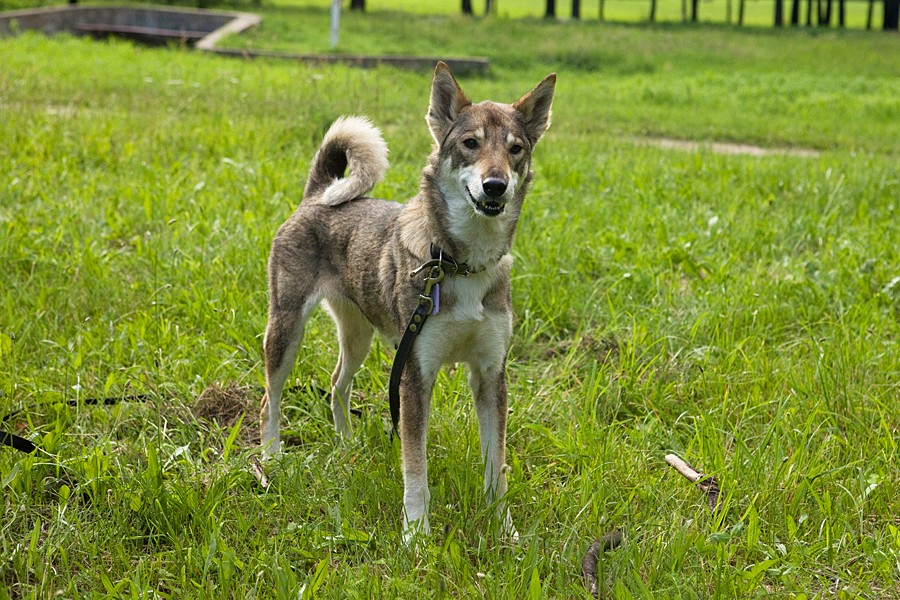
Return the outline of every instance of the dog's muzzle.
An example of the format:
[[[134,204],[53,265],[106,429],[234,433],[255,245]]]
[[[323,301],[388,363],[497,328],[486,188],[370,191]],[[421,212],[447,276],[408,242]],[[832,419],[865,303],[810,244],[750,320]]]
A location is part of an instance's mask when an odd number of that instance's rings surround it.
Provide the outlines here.
[[[506,205],[506,200],[502,197],[507,188],[507,183],[501,179],[494,178],[490,178],[482,181],[482,188],[485,194],[480,198],[476,198],[474,194],[466,187],[466,192],[476,211],[488,217],[495,217],[503,213]]]

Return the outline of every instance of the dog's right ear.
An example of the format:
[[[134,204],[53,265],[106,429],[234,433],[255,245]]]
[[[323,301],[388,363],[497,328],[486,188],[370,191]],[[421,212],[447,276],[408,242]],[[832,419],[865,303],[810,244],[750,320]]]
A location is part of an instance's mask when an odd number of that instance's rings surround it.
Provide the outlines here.
[[[446,64],[439,61],[436,66],[431,90],[430,103],[426,119],[431,132],[435,140],[439,144],[443,141],[451,126],[458,116],[460,111],[471,103],[460,87]]]

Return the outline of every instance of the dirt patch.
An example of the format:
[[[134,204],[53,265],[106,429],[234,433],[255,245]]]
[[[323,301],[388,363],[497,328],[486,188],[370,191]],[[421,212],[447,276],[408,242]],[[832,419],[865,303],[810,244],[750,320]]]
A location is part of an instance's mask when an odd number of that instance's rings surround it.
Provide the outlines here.
[[[635,143],[641,145],[650,145],[666,149],[689,151],[707,150],[719,154],[734,155],[763,156],[784,155],[802,157],[820,157],[820,152],[812,149],[795,147],[779,148],[769,148],[746,144],[719,142],[684,140],[665,138],[635,138]]]
[[[194,415],[200,420],[215,424],[224,429],[232,429],[243,414],[243,419],[237,440],[242,445],[249,446],[258,444],[260,439],[256,414],[259,404],[259,388],[232,383],[225,387],[214,384],[204,390],[197,399],[193,408]]]

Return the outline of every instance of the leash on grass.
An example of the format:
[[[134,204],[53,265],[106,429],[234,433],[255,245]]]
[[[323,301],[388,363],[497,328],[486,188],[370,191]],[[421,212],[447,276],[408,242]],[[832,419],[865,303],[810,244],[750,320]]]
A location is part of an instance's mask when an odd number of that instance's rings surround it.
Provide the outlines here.
[[[410,273],[411,279],[423,274],[424,292],[418,296],[418,303],[407,324],[398,347],[392,366],[389,383],[389,404],[392,424],[391,437],[399,436],[398,428],[400,415],[400,402],[399,385],[407,361],[411,353],[416,339],[421,332],[429,316],[438,314],[440,307],[440,284],[445,278],[457,275],[466,277],[475,272],[465,263],[459,263],[440,249],[431,245],[431,259]]]
[[[391,437],[399,435],[398,431],[400,412],[399,384],[406,364],[411,353],[415,342],[429,316],[438,314],[440,307],[440,284],[446,277],[459,276],[465,277],[480,272],[485,268],[473,270],[465,263],[460,263],[432,244],[431,249],[431,259],[409,274],[412,279],[423,274],[424,292],[418,296],[418,303],[405,329],[397,350],[390,375],[389,390],[389,404],[392,424]],[[123,402],[145,402],[150,398],[146,393],[128,396],[68,400],[68,406],[76,406],[80,403],[91,405],[114,405]],[[39,448],[36,444],[23,437],[10,432],[0,431],[0,446],[7,446],[24,453],[33,453]],[[6,423],[23,409],[19,409],[2,417],[0,423]],[[330,396],[331,392],[312,386],[307,386],[317,391],[324,397]],[[351,414],[360,415],[360,411],[351,409]],[[295,391],[302,386],[294,386],[287,391]]]
[[[68,406],[77,406],[78,404],[97,405],[113,405],[123,401],[136,402],[144,402],[149,398],[149,394],[137,394],[132,396],[96,398],[95,397],[78,400],[74,399],[67,402]],[[39,447],[29,440],[21,436],[5,431],[0,431],[0,446],[7,446],[19,451],[27,454],[34,453]],[[23,411],[22,407],[5,415],[0,419],[0,423],[6,423],[16,415]]]
[[[141,403],[149,401],[151,397],[149,394],[132,394],[134,395],[103,397],[95,397],[69,400],[65,402],[70,406],[87,405],[96,405],[111,406],[125,402],[136,402]],[[6,446],[26,454],[33,454],[39,449],[38,445],[26,438],[7,431],[0,430],[0,446]],[[302,389],[306,389],[316,392],[323,397],[329,397],[331,392],[313,385],[295,385],[288,388],[287,392],[295,392]],[[7,423],[15,416],[25,409],[19,408],[3,416],[0,420],[0,425]],[[350,414],[360,415],[361,411],[352,409]],[[260,392],[265,391],[261,387],[256,389]]]

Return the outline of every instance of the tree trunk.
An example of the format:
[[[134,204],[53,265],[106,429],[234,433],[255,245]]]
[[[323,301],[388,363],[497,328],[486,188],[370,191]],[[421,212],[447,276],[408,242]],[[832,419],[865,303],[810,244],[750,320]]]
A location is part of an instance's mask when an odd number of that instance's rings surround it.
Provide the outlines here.
[[[745,10],[745,0],[739,0],[738,15],[738,25],[741,26],[743,25]]]
[[[350,5],[350,9],[352,10],[364,12],[365,10],[365,0],[351,0]]]
[[[572,12],[571,17],[575,20],[580,20],[580,0],[572,0]]]
[[[681,5],[682,22],[687,22],[688,18],[687,4],[687,0],[682,0]]]
[[[830,26],[832,10],[832,0],[817,0],[817,24],[820,26]]]
[[[698,19],[698,10],[699,0],[691,0],[691,21],[695,23]]]
[[[472,4],[471,0],[462,0],[462,13],[465,15],[473,15],[473,11]]]
[[[806,26],[812,26],[812,14],[813,0],[808,0],[807,5],[806,22]]]
[[[875,0],[869,0],[868,3],[867,14],[866,29],[871,31],[872,27],[873,18],[874,2]]]
[[[842,28],[846,27],[846,4],[845,0],[838,0],[838,26]]]
[[[775,0],[775,4],[774,9],[775,10],[774,17],[774,26],[779,27],[783,26],[783,0]]]
[[[556,19],[556,0],[546,0],[546,8],[544,17],[548,19]]]
[[[900,0],[884,0],[884,7],[883,30],[899,31],[900,27]]]
[[[657,4],[657,0],[651,0],[649,18],[649,22],[651,23],[655,23]]]
[[[790,22],[792,26],[799,26],[800,6],[801,0],[792,0],[791,15],[791,20]]]
[[[604,14],[604,0],[599,0],[599,21],[603,23],[605,19]]]

